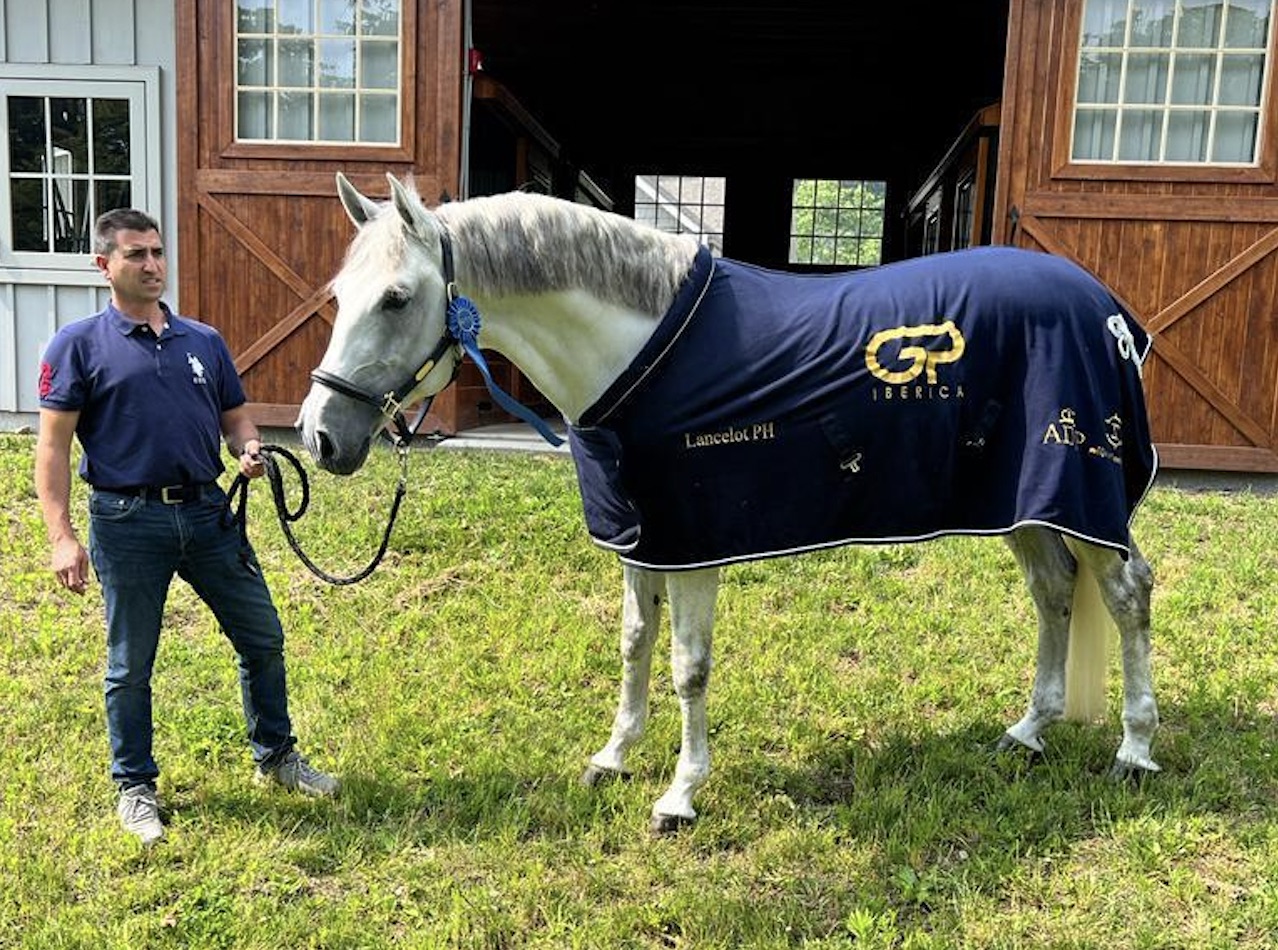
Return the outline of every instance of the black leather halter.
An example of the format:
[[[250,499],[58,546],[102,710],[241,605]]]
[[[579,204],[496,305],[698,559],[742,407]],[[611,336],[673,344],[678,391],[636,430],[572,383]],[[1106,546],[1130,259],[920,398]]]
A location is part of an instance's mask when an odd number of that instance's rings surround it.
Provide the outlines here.
[[[457,349],[453,372],[454,379],[461,365],[461,342],[451,331],[446,319],[444,331],[439,341],[417,370],[401,385],[379,396],[373,392],[363,389],[336,375],[319,368],[312,371],[310,375],[313,381],[345,396],[375,407],[382,416],[394,425],[397,446],[408,446],[426,416],[436,394],[429,394],[411,427],[403,414],[403,403],[450,349]],[[449,302],[456,296],[456,290],[451,239],[447,231],[441,227],[440,236],[443,274]]]

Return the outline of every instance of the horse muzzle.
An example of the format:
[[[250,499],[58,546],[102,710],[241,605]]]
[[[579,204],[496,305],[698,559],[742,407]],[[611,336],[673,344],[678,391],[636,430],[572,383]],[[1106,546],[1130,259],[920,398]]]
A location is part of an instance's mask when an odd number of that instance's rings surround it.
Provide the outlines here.
[[[307,451],[320,468],[331,473],[344,476],[352,474],[364,464],[370,451],[373,431],[377,421],[373,410],[356,402],[333,397],[332,393],[313,386],[302,405],[295,426]]]

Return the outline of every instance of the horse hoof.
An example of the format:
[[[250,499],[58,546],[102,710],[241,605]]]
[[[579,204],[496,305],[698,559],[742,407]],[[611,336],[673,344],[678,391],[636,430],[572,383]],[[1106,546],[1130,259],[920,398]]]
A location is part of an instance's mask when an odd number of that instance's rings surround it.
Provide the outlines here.
[[[1127,784],[1140,788],[1149,777],[1162,769],[1151,761],[1148,765],[1119,761],[1115,761],[1109,770],[1108,777],[1110,781],[1120,784]]]
[[[696,822],[696,818],[677,815],[671,815],[653,814],[650,823],[650,832],[656,836],[665,836],[675,834],[684,828],[692,826]]]
[[[994,748],[995,754],[1006,754],[1012,752],[1019,752],[1025,754],[1027,762],[1032,765],[1042,761],[1045,756],[1040,738],[1040,748],[1036,749],[1024,743],[1006,731],[996,742]]]
[[[627,780],[632,776],[629,772],[607,769],[592,764],[587,767],[580,780],[582,786],[595,787],[614,781],[622,781]]]

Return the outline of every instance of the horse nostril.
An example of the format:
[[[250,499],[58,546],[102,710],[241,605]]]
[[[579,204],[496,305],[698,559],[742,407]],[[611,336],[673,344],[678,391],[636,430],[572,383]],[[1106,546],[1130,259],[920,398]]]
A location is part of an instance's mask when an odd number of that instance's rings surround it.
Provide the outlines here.
[[[334,448],[332,443],[327,434],[321,431],[317,433],[317,437],[319,452],[319,456],[321,460],[328,460],[334,455]]]

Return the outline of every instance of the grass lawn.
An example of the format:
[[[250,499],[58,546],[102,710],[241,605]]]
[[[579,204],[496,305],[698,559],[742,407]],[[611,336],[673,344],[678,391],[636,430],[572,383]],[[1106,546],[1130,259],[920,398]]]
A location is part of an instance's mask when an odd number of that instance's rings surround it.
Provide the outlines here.
[[[0,723],[0,947],[7,948],[986,948],[1270,948],[1278,944],[1278,763],[1274,758],[1278,677],[1278,497],[1157,487],[1136,517],[1135,533],[1154,569],[1154,678],[1163,721],[1153,752],[1166,771],[1135,787],[1105,778],[1119,739],[1120,681],[1113,657],[1106,722],[1057,725],[1041,761],[989,751],[1027,702],[1035,651],[1033,607],[1009,552],[995,539],[946,539],[922,545],[855,547],[725,570],[710,696],[713,774],[698,798],[699,824],[669,839],[647,834],[649,808],[671,778],[680,729],[663,635],[654,669],[650,731],[631,757],[634,780],[588,790],[577,779],[610,730],[619,677],[620,566],[587,540],[568,458],[475,452],[414,451],[406,499],[384,563],[363,583],[337,588],[313,578],[284,541],[264,482],[252,488],[249,527],[287,629],[292,712],[303,752],[346,782],[337,802],[313,802],[252,785],[231,649],[186,585],[174,584],[154,683],[161,798],[168,812],[168,838],[148,851],[120,831],[115,817],[101,697],[104,646],[99,589],[77,599],[54,586],[32,481],[33,436],[0,435]],[[313,475],[311,510],[295,530],[310,557],[333,573],[354,573],[376,551],[398,472],[393,454],[382,450],[351,479]]]

